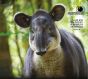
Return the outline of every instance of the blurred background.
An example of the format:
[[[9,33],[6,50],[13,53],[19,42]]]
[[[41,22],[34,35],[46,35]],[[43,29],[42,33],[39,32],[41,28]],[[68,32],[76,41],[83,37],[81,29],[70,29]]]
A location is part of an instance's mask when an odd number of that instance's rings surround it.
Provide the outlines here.
[[[29,46],[28,39],[29,32],[29,28],[24,29],[16,25],[14,21],[14,14],[17,12],[23,12],[29,15],[33,15],[34,12],[39,9],[45,9],[46,11],[50,11],[55,4],[60,4],[58,3],[65,5],[66,11],[64,16],[62,20],[58,22],[56,22],[57,27],[60,29],[60,28],[64,28],[69,31],[73,33],[78,37],[80,38],[80,39],[83,43],[85,49],[87,61],[88,59],[88,12],[87,14],[88,8],[88,0],[0,0],[0,77],[11,76],[20,77],[22,74],[22,70],[24,62],[24,60],[27,50]],[[79,18],[83,19],[83,27],[79,29],[80,28],[76,28],[72,27],[71,28],[70,21],[75,18]],[[77,7],[82,5],[84,14],[79,16],[80,15],[69,15],[68,12],[72,12],[77,11]]]

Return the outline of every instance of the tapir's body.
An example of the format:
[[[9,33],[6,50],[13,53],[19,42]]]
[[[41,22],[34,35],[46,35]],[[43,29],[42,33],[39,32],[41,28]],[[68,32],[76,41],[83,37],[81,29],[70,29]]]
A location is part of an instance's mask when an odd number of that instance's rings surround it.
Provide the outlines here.
[[[74,44],[72,45],[69,42],[68,44],[69,40],[66,42],[64,42],[59,45],[58,44],[58,48],[52,51],[48,52],[43,56],[39,56],[35,54],[37,53],[33,54],[33,52],[29,47],[29,51],[28,49],[26,60],[24,69],[25,71],[24,70],[26,77],[28,77],[30,72],[31,74],[30,73],[31,78],[39,79],[37,78],[42,79],[52,79],[67,78],[65,79],[70,78],[72,79],[77,78],[84,78],[82,79],[86,78],[87,79],[87,63],[85,57],[84,50],[82,45],[78,38],[74,37],[74,34],[73,37],[70,33],[71,37],[70,38],[72,43]],[[64,30],[61,30],[59,31],[64,33],[60,35],[64,36],[62,35],[65,33],[69,33]],[[66,34],[67,36],[68,37],[63,39],[62,37],[62,39],[63,41],[68,38],[70,37]],[[76,45],[76,47],[72,48],[68,46],[70,45],[73,46]],[[76,54],[74,54],[74,51],[76,51]],[[31,68],[33,70],[30,70],[30,66]],[[68,57],[71,56],[72,56],[72,58]],[[81,49],[81,50],[78,49],[82,48]],[[75,57],[75,58],[73,57],[74,55]],[[68,49],[69,47],[69,51]],[[84,57],[84,61],[83,59]],[[78,47],[79,46],[81,47]],[[80,52],[82,53],[79,53]]]
[[[23,74],[26,78],[39,79],[48,79],[53,78],[51,79],[68,78],[74,78],[72,79],[79,78],[87,78],[87,63],[85,55],[85,52],[82,44],[80,40],[72,34],[64,30],[58,30],[58,29],[55,25],[54,21],[58,21],[64,16],[65,10],[64,6],[60,5],[56,5],[51,11],[50,13],[45,12],[47,11],[42,10],[38,10],[33,16],[29,16],[23,13],[19,13],[15,15],[15,22],[20,26],[26,28],[24,27],[29,27],[30,24],[30,33],[29,40],[30,48],[28,50],[24,64],[24,70]]]

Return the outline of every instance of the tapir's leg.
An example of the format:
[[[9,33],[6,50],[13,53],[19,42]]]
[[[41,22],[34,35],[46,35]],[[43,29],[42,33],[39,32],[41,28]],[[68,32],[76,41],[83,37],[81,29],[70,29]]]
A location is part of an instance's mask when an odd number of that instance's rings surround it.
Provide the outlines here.
[[[33,64],[32,60],[33,56],[33,52],[30,47],[27,52],[24,64],[23,76],[26,78],[30,79],[34,79],[35,75],[33,74],[35,74],[33,68]]]

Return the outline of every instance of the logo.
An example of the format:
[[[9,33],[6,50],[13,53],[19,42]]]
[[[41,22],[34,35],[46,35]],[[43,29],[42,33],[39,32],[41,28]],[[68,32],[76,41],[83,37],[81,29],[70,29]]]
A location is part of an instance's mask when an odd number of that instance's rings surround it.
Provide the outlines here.
[[[85,9],[81,6],[78,6],[77,9],[79,12],[83,12],[84,10]]]
[[[68,15],[84,15],[85,11],[85,8],[81,6],[77,6],[76,9],[76,11],[74,11],[68,12]]]
[[[69,20],[70,24],[69,22],[71,28],[78,30],[82,28],[83,28],[84,24],[84,20],[83,16],[85,12],[85,8],[82,6],[77,6],[75,9],[75,11],[72,11],[68,12],[68,14],[70,17],[70,22]]]

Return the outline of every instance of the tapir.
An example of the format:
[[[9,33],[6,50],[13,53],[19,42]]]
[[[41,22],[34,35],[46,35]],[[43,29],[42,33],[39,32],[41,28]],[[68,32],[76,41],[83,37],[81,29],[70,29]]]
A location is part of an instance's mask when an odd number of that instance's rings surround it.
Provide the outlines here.
[[[84,47],[82,43],[78,37],[77,37],[73,34],[69,32],[64,29],[58,29],[58,28],[55,23],[55,21],[60,21],[63,17],[65,13],[65,9],[64,5],[58,4],[57,4],[49,11],[51,12],[46,11],[42,9],[37,10],[32,16],[30,16],[24,13],[20,12],[16,13],[14,17],[15,22],[20,26],[20,27],[25,28],[29,27],[29,43],[30,45],[27,52],[25,59],[23,71],[24,78],[35,79],[53,79],[68,78],[72,79],[81,78],[87,78],[87,60],[85,54]]]

